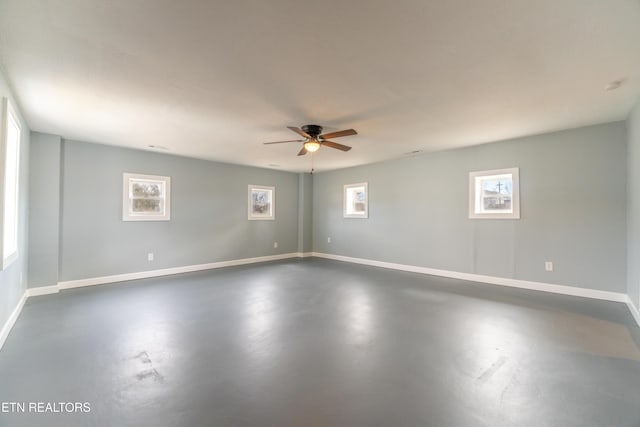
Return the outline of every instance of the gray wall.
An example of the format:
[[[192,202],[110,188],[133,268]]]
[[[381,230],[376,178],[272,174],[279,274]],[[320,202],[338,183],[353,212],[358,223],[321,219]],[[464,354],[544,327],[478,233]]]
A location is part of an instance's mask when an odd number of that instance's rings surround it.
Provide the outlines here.
[[[313,207],[313,175],[305,173],[299,173],[299,183],[298,188],[299,192],[298,221],[298,252],[303,253],[312,252],[312,229]]]
[[[313,251],[464,272],[629,293],[637,304],[640,294],[639,271],[633,261],[637,259],[640,243],[638,216],[640,197],[638,160],[640,115],[638,106],[627,123],[629,138],[629,221],[627,226],[627,137],[624,123],[612,123],[419,156],[313,175],[290,173],[210,162],[162,154],[59,139],[34,133],[33,164],[33,197],[31,286],[51,285],[56,282],[282,253]],[[467,219],[468,171],[520,166],[522,213],[521,220],[471,220]],[[172,222],[121,222],[122,175],[124,171],[172,176]],[[247,221],[246,216],[246,189],[248,184],[276,185],[276,221]],[[368,180],[370,187],[370,219],[342,219],[342,185]],[[55,196],[58,183],[61,218],[56,219]],[[546,260],[554,261],[555,272],[544,272]],[[51,216],[42,215],[37,203],[48,205]],[[155,253],[154,262],[147,262],[147,252]]]
[[[298,174],[218,163],[163,154],[64,140],[63,145],[60,280],[64,281],[262,256],[298,252]],[[171,176],[171,221],[122,222],[122,172]],[[276,186],[276,219],[272,221],[248,221],[247,216],[247,188],[249,184]],[[147,261],[147,252],[154,252],[154,262]],[[280,245],[277,249],[272,248],[275,241]]]
[[[640,102],[638,102],[627,120],[628,140],[628,204],[627,223],[628,233],[627,248],[628,252],[627,263],[627,279],[628,293],[633,303],[640,309]]]
[[[49,286],[57,284],[58,280],[60,208],[60,194],[61,138],[57,136],[33,132],[31,136],[30,165],[31,172],[30,181],[29,252],[29,282],[28,287]]]
[[[6,270],[0,272],[0,330],[14,310],[25,291],[28,278],[27,264],[28,260],[28,207],[30,130],[25,121],[21,117],[21,150],[19,194],[19,228],[18,259],[11,264]],[[8,84],[0,71],[0,98],[7,97],[20,115],[19,106],[13,97]]]
[[[626,293],[626,142],[625,123],[618,122],[413,157],[314,175],[313,251],[454,271],[567,285]],[[521,220],[468,220],[468,171],[496,169],[509,167],[520,167]],[[342,217],[342,198],[343,184],[369,182],[369,219],[346,219]],[[543,263],[548,260],[554,262],[555,272],[545,272]]]

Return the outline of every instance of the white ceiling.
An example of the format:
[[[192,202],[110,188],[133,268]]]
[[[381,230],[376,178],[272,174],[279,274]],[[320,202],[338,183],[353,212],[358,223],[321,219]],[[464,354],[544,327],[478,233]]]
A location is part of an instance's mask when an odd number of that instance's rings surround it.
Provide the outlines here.
[[[355,127],[359,135],[335,140],[354,147],[347,153],[325,147],[313,156],[316,170],[325,170],[401,157],[412,150],[432,151],[587,125],[625,119],[640,93],[640,1],[636,0],[393,0],[244,0],[222,1],[192,0],[1,0],[0,5],[0,62],[31,129],[60,135],[65,138],[152,150],[149,145],[165,146],[171,154],[294,171],[309,171],[312,156],[297,157],[299,143],[263,146],[263,142],[298,138],[284,126],[323,125],[326,132]],[[605,91],[608,82],[625,79],[619,90]]]

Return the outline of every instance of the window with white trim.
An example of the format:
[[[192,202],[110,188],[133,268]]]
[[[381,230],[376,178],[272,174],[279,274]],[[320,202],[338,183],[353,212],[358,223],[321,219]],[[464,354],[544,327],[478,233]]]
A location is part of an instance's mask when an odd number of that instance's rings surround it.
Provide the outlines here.
[[[123,173],[123,221],[166,221],[170,220],[170,177],[164,176],[147,175],[128,173]]]
[[[2,176],[2,269],[8,267],[18,256],[18,225],[19,173],[21,128],[19,120],[8,99],[4,97],[3,104],[1,155],[4,172]]]
[[[368,218],[368,183],[364,183],[350,184],[344,185],[343,204],[343,218]]]
[[[275,187],[271,186],[255,185],[248,185],[248,220],[275,220]]]
[[[520,219],[519,186],[519,168],[509,168],[506,169],[470,172],[469,177],[469,218],[479,219],[483,218],[490,219]]]

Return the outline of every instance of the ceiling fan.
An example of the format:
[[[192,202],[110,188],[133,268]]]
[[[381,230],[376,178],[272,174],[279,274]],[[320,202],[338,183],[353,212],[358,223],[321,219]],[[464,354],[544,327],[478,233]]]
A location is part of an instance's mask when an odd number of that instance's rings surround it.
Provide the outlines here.
[[[302,142],[304,147],[299,151],[298,156],[304,155],[308,152],[312,153],[318,150],[321,146],[325,146],[345,151],[349,151],[352,147],[337,143],[328,139],[352,135],[356,135],[357,133],[354,129],[350,129],[322,134],[322,126],[309,124],[308,125],[304,125],[300,128],[290,126],[286,127],[306,139],[269,142],[263,144],[274,144],[294,142]]]

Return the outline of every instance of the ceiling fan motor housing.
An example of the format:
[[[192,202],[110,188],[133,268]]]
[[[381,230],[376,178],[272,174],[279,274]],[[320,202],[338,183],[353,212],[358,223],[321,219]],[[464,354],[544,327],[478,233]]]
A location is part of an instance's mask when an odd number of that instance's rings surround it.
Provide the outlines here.
[[[300,128],[308,134],[313,137],[316,138],[321,134],[322,130],[322,126],[310,124],[308,125],[304,125]]]

